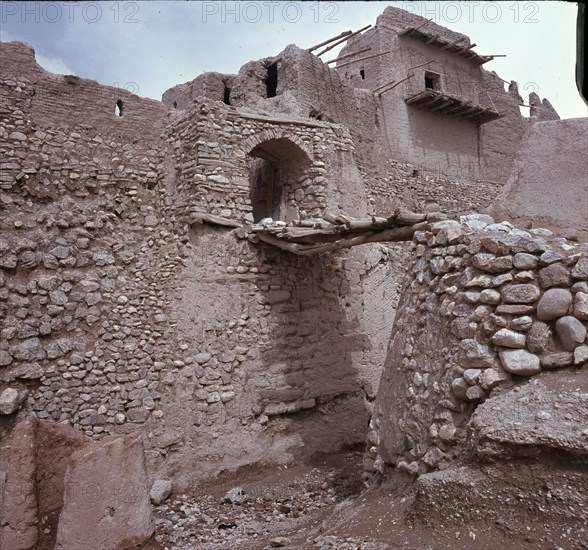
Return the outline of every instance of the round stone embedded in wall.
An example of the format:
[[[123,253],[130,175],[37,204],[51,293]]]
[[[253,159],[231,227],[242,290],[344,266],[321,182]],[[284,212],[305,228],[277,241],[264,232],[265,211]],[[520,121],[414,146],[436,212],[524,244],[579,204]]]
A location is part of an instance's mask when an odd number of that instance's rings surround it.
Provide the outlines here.
[[[499,354],[504,370],[513,374],[524,376],[534,375],[541,371],[540,361],[539,357],[523,349],[518,349],[514,350],[508,350],[500,352]]]
[[[541,287],[545,289],[560,286],[569,286],[571,283],[571,278],[569,270],[560,263],[554,263],[539,271],[539,280]]]
[[[538,259],[535,255],[522,252],[514,255],[513,260],[513,265],[518,269],[526,270],[533,269],[538,265]]]
[[[572,295],[567,289],[549,289],[541,298],[537,306],[537,318],[542,321],[553,320],[566,315],[572,302]]]
[[[540,292],[537,286],[530,284],[513,284],[502,289],[502,298],[504,303],[511,303],[516,304],[520,303],[525,304],[534,302],[539,298]]]
[[[523,334],[506,328],[502,328],[495,333],[492,337],[492,342],[496,345],[511,348],[524,348],[526,344],[526,336]]]
[[[564,348],[569,351],[573,351],[577,347],[585,341],[587,332],[582,322],[572,316],[566,316],[559,319],[556,323],[556,332]]]

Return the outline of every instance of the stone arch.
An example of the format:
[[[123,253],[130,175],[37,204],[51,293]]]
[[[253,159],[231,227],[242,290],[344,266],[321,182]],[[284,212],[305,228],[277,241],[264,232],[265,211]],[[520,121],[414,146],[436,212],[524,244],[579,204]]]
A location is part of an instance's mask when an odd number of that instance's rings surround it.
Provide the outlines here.
[[[314,157],[313,149],[311,144],[304,141],[298,136],[292,133],[279,128],[268,128],[247,138],[243,143],[243,148],[247,154],[251,154],[252,150],[263,142],[279,139],[286,139],[290,141],[305,153],[309,160],[312,161]]]
[[[265,130],[248,141],[247,150],[249,161],[249,179],[250,197],[254,221],[258,223],[261,219],[269,218],[287,221],[300,217],[300,211],[303,206],[305,194],[302,187],[308,182],[308,170],[312,163],[311,158],[308,153],[308,144],[303,143],[299,138],[271,130]]]

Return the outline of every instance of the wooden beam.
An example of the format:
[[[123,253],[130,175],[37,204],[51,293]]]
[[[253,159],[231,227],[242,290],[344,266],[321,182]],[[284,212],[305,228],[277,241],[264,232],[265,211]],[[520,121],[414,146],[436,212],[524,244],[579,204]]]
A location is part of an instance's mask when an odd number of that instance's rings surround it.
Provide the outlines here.
[[[465,35],[464,37],[458,39],[454,41],[449,43],[441,48],[442,50],[446,50],[459,43],[466,39]]]
[[[258,238],[262,241],[267,243],[271,245],[296,254],[300,254],[300,246],[294,243],[290,243],[269,235],[262,233],[257,233]]]
[[[326,48],[317,54],[316,53],[317,57],[319,57],[328,51],[329,51],[337,46],[342,43],[346,41],[360,33],[366,30],[372,26],[373,25],[369,24],[359,30],[347,35],[331,45]]]
[[[390,53],[390,50],[387,51],[374,54],[365,57],[349,61],[346,62],[336,66],[337,69],[351,64],[369,59],[377,57]]]
[[[306,50],[310,53],[322,46],[323,46],[332,42],[333,41],[338,40],[343,37],[352,34],[352,30],[348,30],[341,33],[335,37],[333,37],[318,44]]]
[[[326,62],[326,64],[330,64],[361,54],[371,50],[371,46],[364,48],[355,52],[351,53],[345,55],[332,60]]]
[[[389,91],[405,81],[413,77],[414,75],[415,74],[410,74],[412,75],[409,75],[403,79],[397,82],[388,88],[382,89],[381,91],[375,92],[377,95],[381,95],[386,92]]]
[[[408,68],[407,71],[413,70],[420,67],[428,65],[431,63],[432,63],[436,60],[431,60],[424,63],[419,64]]]
[[[411,33],[423,27],[433,20],[433,18],[431,18],[426,21],[420,25],[416,27],[409,27],[406,29],[400,32],[399,35],[404,35],[408,33]]]
[[[426,42],[425,40],[425,45],[428,45],[434,42],[438,39],[440,35],[438,34],[434,35],[432,35]]]
[[[323,244],[310,247],[299,248],[298,253],[302,255],[308,256],[320,253],[331,252],[364,244],[379,242],[390,242],[407,241],[412,240],[415,232],[426,228],[429,223],[425,221],[420,223],[378,231],[355,237],[349,238],[344,238],[332,243]]]
[[[191,224],[199,223],[197,224],[208,223],[213,225],[217,225],[235,228],[241,228],[244,226],[238,221],[207,213],[197,212],[193,212],[188,215],[188,223]]]

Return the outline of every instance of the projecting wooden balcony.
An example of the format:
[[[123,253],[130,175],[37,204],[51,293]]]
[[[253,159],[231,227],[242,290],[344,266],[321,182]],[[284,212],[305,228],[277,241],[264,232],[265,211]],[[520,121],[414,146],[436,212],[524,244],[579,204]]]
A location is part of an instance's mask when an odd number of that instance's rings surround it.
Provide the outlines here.
[[[405,98],[404,100],[407,105],[411,105],[437,113],[458,118],[467,119],[479,124],[483,124],[503,116],[496,111],[453,96],[448,95],[438,91],[429,89]]]

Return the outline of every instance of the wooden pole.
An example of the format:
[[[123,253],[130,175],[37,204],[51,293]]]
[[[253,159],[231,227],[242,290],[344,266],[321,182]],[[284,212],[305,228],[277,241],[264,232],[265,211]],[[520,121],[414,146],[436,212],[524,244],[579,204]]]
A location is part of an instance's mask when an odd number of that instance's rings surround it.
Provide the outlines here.
[[[431,63],[432,63],[436,60],[432,60],[413,66],[407,69],[407,71],[413,70],[420,67],[428,65]]]
[[[369,59],[390,53],[390,50],[387,51],[374,54],[365,57],[349,61],[336,66],[337,70],[338,69],[342,67],[347,66],[351,64]]]
[[[312,47],[307,49],[308,52],[311,52],[318,48],[327,44],[335,40],[337,40],[345,36],[352,34],[352,30],[348,30],[341,33],[335,37],[333,37],[318,44]]]
[[[326,64],[331,64],[360,54],[360,53],[364,53],[367,51],[371,50],[371,46],[370,46],[352,53],[350,53],[332,60],[326,62]]]
[[[408,28],[400,33],[400,34],[404,34],[408,32],[410,29],[410,32],[413,32],[421,28],[426,25],[434,19],[432,18],[430,19],[429,19],[420,25],[414,28]]]
[[[412,74],[397,82],[388,88],[385,86],[381,88],[386,88],[384,89],[378,89],[378,91],[376,91],[372,92],[378,95],[380,95],[394,88],[403,82],[413,77],[415,75],[413,74]]]
[[[348,40],[354,36],[358,34],[371,27],[372,25],[370,24],[346,36],[338,41],[334,43],[317,54],[315,54],[319,57],[323,54],[332,49],[338,45]]]
[[[359,245],[377,242],[390,242],[407,241],[412,239],[415,232],[425,228],[429,223],[425,221],[411,226],[400,227],[374,232],[359,236],[345,239],[341,239],[335,242],[307,247],[300,247],[297,253],[306,256],[349,248]]]

